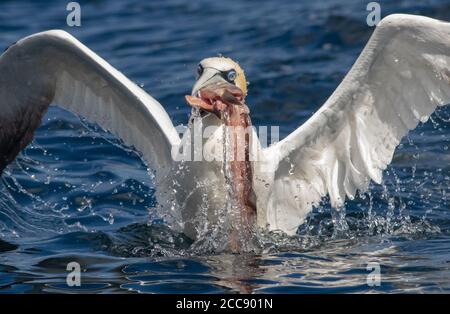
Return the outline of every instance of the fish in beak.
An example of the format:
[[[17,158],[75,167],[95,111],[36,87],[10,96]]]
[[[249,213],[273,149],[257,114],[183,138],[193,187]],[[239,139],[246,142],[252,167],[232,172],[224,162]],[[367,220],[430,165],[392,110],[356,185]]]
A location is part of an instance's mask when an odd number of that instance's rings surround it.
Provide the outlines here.
[[[223,112],[227,110],[229,106],[238,105],[242,105],[244,94],[240,88],[226,80],[223,76],[222,72],[212,68],[206,68],[194,85],[191,95],[185,96],[187,102],[192,106],[213,114],[221,118]]]

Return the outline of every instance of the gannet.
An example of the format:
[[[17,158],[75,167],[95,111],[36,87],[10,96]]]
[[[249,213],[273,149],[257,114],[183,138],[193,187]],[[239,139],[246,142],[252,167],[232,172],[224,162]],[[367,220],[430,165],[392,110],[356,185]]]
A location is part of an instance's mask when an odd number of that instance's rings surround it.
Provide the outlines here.
[[[193,117],[188,129],[195,131],[195,121],[201,121],[199,128],[204,131],[210,126],[218,127],[201,141],[206,155],[200,160],[186,160],[173,158],[188,139],[182,138],[162,106],[152,97],[100,57],[69,34],[60,30],[41,32],[22,39],[8,48],[0,57],[0,170],[4,169],[33,138],[33,134],[50,104],[55,104],[95,122],[141,152],[143,158],[157,174],[157,200],[162,208],[179,215],[181,228],[193,239],[205,234],[194,218],[206,205],[206,222],[223,224],[223,215],[242,216],[231,220],[230,236],[233,247],[239,248],[242,231],[255,226],[294,234],[312,208],[328,195],[332,206],[339,209],[347,199],[353,199],[358,191],[362,193],[367,190],[370,180],[381,184],[383,171],[391,161],[396,147],[404,136],[421,122],[425,122],[436,108],[450,102],[450,24],[426,17],[397,14],[385,17],[377,26],[367,44],[347,75],[321,108],[291,134],[277,143],[263,148],[255,134],[245,135],[243,146],[254,147],[260,159],[250,160],[248,149],[244,149],[244,158],[231,164],[233,160],[210,157],[226,154],[226,125],[251,125],[249,109],[245,102],[247,87],[245,76],[240,66],[231,59],[219,57],[207,58],[199,63],[198,78],[187,101],[193,106]],[[223,211],[233,202],[231,212]]]

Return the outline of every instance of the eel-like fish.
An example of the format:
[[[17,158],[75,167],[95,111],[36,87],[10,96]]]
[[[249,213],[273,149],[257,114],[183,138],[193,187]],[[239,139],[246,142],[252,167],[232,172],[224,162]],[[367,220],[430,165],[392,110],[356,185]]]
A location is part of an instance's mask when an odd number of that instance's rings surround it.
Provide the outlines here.
[[[226,156],[225,160],[229,168],[229,177],[225,177],[231,186],[231,195],[232,207],[237,211],[232,213],[232,230],[230,236],[230,247],[232,251],[239,251],[240,247],[251,240],[256,221],[256,208],[253,201],[252,176],[252,171],[249,154],[251,127],[250,111],[248,107],[243,101],[243,95],[241,90],[233,84],[224,84],[210,85],[202,89],[199,93],[199,97],[191,96],[186,96],[186,100],[190,105],[215,114],[221,119],[227,128],[230,144],[230,148],[231,156]]]

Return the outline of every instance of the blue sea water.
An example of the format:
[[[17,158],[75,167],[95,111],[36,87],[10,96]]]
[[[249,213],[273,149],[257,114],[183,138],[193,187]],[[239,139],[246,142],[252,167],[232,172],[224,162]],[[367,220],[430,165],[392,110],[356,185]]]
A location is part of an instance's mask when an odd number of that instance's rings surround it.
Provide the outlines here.
[[[295,237],[272,234],[263,235],[265,246],[260,252],[235,255],[224,252],[199,252],[192,249],[193,242],[162,224],[153,224],[156,187],[137,153],[97,126],[57,107],[51,107],[33,141],[7,169],[0,181],[0,293],[80,292],[105,293],[294,293],[450,292],[450,234],[449,185],[450,107],[442,108],[427,122],[409,134],[399,147],[381,185],[372,185],[369,193],[347,203],[344,212],[337,213],[325,202],[310,215]],[[222,54],[239,60],[250,82],[248,101],[255,125],[279,125],[282,138],[290,133],[316,111],[344,77],[373,31],[366,23],[366,1],[233,1],[136,1],[80,1],[82,12],[82,27],[67,27],[66,22],[66,1],[0,1],[0,47],[5,48],[22,37],[39,31],[58,28],[68,31],[146,90],[163,104],[175,124],[186,124],[190,110],[183,100],[194,82],[196,65],[201,58]],[[392,13],[420,14],[450,21],[450,1],[380,1],[383,16]],[[67,263],[77,261],[83,269],[81,287],[66,286]],[[380,286],[370,286],[367,281],[375,264],[380,266]]]

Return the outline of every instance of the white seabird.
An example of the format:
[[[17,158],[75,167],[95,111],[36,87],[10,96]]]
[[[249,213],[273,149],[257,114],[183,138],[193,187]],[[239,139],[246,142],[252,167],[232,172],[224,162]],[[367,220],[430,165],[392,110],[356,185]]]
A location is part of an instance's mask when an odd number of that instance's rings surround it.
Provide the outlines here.
[[[379,23],[366,46],[345,78],[321,108],[305,123],[283,140],[267,148],[258,148],[265,162],[251,162],[253,201],[256,211],[256,224],[261,227],[294,234],[312,208],[328,194],[332,206],[337,208],[343,205],[346,198],[353,199],[357,191],[365,192],[371,179],[377,183],[382,181],[382,172],[391,161],[396,147],[404,136],[420,122],[426,122],[436,107],[450,103],[450,24],[426,17],[396,14],[385,18]],[[0,171],[32,140],[34,130],[41,124],[41,119],[50,104],[55,103],[100,125],[140,151],[151,168],[155,169],[165,193],[159,192],[158,201],[164,206],[169,204],[179,211],[185,222],[183,226],[188,235],[195,237],[200,230],[190,220],[207,199],[208,219],[215,219],[217,210],[225,208],[229,199],[225,190],[226,175],[220,162],[196,161],[183,163],[190,170],[179,172],[178,162],[172,159],[172,148],[180,145],[181,140],[166,111],[156,100],[76,39],[64,31],[54,30],[35,34],[25,38],[8,48],[0,58]],[[238,80],[240,67],[228,58],[210,58],[199,63],[203,69],[193,90],[193,97],[208,83],[209,79],[221,77],[242,90],[246,88],[244,73]],[[202,118],[202,127],[222,124],[216,115],[208,114]],[[222,132],[216,132],[211,139],[205,139],[205,145],[224,145],[220,138]],[[167,197],[167,186],[176,185],[176,195]]]

